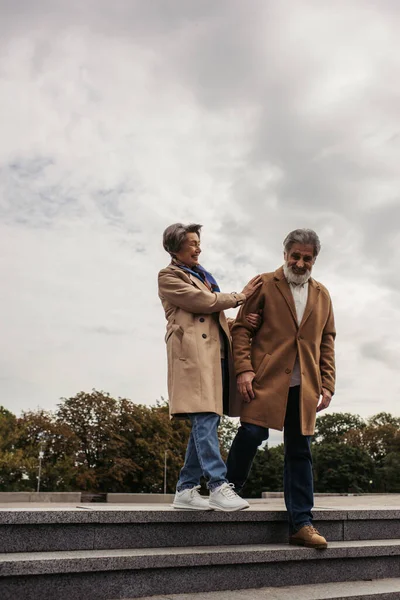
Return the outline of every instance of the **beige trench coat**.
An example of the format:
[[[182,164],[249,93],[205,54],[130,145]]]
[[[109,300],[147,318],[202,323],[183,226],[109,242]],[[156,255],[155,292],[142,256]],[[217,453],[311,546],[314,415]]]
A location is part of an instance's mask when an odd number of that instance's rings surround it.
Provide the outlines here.
[[[242,401],[237,391],[231,346],[230,331],[223,310],[235,307],[238,300],[246,299],[243,294],[229,293],[213,293],[200,280],[174,265],[170,265],[159,272],[158,278],[159,294],[167,320],[167,332],[165,338],[167,349],[169,406],[171,416],[197,412],[211,412],[239,417]],[[222,380],[220,331],[225,339],[225,355],[229,372],[229,384],[224,403]]]
[[[281,266],[275,273],[262,274],[263,284],[241,309],[232,328],[233,348],[236,374],[251,370],[255,372],[253,387],[255,398],[249,403],[243,403],[241,414],[242,421],[278,430],[283,430],[290,381],[297,353],[299,357],[301,376],[300,407],[301,430],[303,435],[313,435],[315,426],[316,409],[323,386],[334,393],[335,385],[335,361],[334,352],[335,328],[332,304],[328,291],[324,286],[311,278],[309,282],[308,299],[301,325],[298,326],[293,297]],[[252,332],[245,317],[247,313],[261,311],[263,321],[260,328],[251,341]]]

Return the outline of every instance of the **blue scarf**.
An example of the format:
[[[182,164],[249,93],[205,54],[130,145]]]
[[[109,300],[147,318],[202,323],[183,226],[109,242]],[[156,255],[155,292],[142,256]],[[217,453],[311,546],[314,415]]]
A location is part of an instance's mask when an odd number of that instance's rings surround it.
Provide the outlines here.
[[[197,265],[191,268],[176,261],[172,261],[174,265],[189,273],[200,280],[204,284],[208,286],[212,292],[220,292],[220,289],[214,277],[200,265]]]

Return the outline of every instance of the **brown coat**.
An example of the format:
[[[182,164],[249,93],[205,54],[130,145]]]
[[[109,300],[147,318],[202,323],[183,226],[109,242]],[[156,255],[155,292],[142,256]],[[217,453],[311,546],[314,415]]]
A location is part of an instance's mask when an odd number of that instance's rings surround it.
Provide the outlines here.
[[[300,407],[301,429],[303,435],[310,435],[314,433],[317,406],[322,386],[334,393],[335,379],[335,363],[334,352],[335,328],[332,304],[328,291],[324,286],[311,278],[309,282],[308,299],[301,325],[297,324],[296,311],[292,294],[281,267],[276,272],[262,275],[263,284],[241,309],[232,328],[234,358],[237,375],[245,371],[252,370],[256,374],[253,384],[255,398],[249,403],[242,403],[241,421],[279,430],[283,430],[290,381],[297,353],[299,354],[301,378]],[[261,311],[263,321],[261,327],[251,341],[252,332],[245,318],[246,313]]]
[[[238,300],[246,299],[243,294],[213,293],[200,280],[174,265],[170,265],[159,272],[158,280],[159,294],[167,320],[167,332],[165,338],[167,349],[169,406],[171,415],[177,415],[198,412],[212,412],[222,415],[225,407],[225,414],[232,416],[239,416],[242,402],[236,388],[236,381],[231,348],[230,331],[223,310],[235,307]],[[225,348],[229,372],[229,385],[224,403],[222,381],[220,332],[225,340]]]

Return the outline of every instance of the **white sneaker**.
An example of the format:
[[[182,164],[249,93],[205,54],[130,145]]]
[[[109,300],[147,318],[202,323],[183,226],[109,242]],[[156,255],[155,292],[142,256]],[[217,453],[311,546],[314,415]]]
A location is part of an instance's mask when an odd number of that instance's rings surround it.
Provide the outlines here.
[[[177,509],[190,510],[211,510],[208,500],[202,498],[198,491],[201,487],[200,485],[192,488],[183,490],[180,492],[176,491],[172,507]]]
[[[250,507],[248,502],[240,497],[234,490],[234,484],[230,483],[224,483],[213,491],[210,491],[209,507],[215,510],[226,511],[226,512],[242,510]]]

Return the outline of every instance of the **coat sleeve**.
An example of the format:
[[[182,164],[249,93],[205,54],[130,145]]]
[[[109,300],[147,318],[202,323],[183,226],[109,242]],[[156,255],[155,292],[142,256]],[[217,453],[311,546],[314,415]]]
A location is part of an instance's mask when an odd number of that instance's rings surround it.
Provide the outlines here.
[[[161,271],[158,277],[159,293],[160,299],[164,298],[172,304],[186,311],[196,314],[209,314],[236,307],[238,300],[246,300],[245,295],[240,293],[222,293],[209,291],[200,289],[183,279],[174,273]]]
[[[232,331],[232,327],[235,322],[235,319],[230,317],[226,317],[226,319],[229,329],[230,333]]]
[[[264,307],[264,284],[249,298],[244,306],[242,306],[232,326],[231,330],[233,349],[233,353],[236,375],[246,371],[253,371],[254,369],[251,360],[251,340],[254,335],[254,329],[246,318],[249,313],[257,313]]]
[[[322,386],[329,390],[333,395],[335,391],[335,351],[334,347],[336,334],[333,310],[332,301],[330,300],[328,317],[322,334],[320,352],[320,370],[322,382]]]

